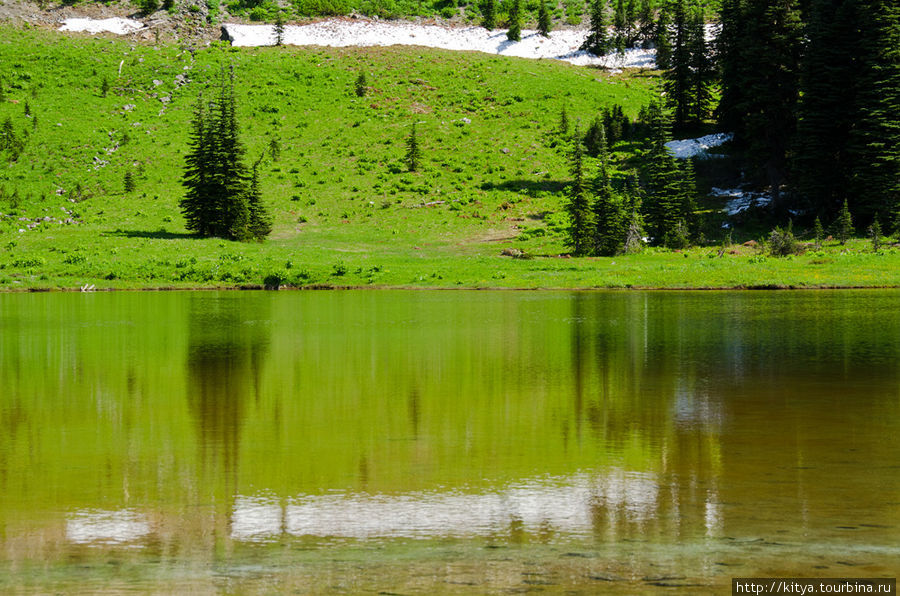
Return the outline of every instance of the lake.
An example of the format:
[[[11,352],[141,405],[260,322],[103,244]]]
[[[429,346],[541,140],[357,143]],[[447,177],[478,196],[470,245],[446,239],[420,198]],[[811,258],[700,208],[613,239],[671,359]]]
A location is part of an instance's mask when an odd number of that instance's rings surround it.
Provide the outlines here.
[[[0,294],[0,591],[44,592],[409,593],[507,593],[511,591],[727,594],[734,576],[896,577],[900,558],[900,291],[791,292],[550,292],[448,291],[230,292]]]

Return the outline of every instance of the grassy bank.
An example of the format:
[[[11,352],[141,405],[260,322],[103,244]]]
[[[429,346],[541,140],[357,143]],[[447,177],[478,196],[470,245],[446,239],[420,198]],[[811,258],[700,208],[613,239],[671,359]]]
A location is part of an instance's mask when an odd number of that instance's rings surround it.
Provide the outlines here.
[[[822,250],[788,258],[768,258],[755,248],[706,246],[682,252],[649,249],[642,254],[608,258],[566,259],[562,209],[569,168],[555,132],[561,107],[585,125],[602,107],[619,103],[631,117],[652,98],[657,79],[653,72],[610,73],[551,61],[535,61],[413,48],[345,49],[299,48],[234,49],[217,43],[207,48],[135,45],[120,40],[62,36],[47,32],[0,28],[4,100],[0,105],[0,123],[9,118],[18,137],[27,139],[16,160],[0,151],[0,289],[73,288],[92,283],[96,288],[214,287],[264,284],[266,280],[291,285],[465,287],[607,287],[900,286],[900,253],[891,247],[874,254],[864,239],[842,246],[827,241]],[[239,115],[248,163],[261,158],[262,195],[274,220],[274,232],[265,242],[245,244],[192,237],[186,231],[177,203],[184,194],[180,182],[192,108],[200,88],[227,64],[235,67]],[[413,174],[404,170],[404,140],[415,121],[425,166]],[[354,82],[362,70],[370,85],[364,98],[354,94]],[[623,142],[616,149],[622,159],[635,149]],[[713,215],[721,205],[710,201],[701,207]],[[709,230],[718,230],[718,215],[711,216]],[[126,174],[135,188],[125,192]],[[502,256],[504,250],[527,258]]]

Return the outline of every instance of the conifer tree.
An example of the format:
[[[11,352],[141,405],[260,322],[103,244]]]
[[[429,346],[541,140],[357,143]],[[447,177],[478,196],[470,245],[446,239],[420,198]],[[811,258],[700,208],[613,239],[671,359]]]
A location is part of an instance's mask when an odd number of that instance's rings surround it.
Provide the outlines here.
[[[594,224],[590,206],[589,190],[585,181],[582,144],[580,132],[577,125],[572,138],[572,149],[570,159],[570,168],[573,181],[569,190],[569,201],[566,207],[570,219],[567,244],[575,256],[583,256],[589,254],[593,246],[594,240]]]
[[[616,4],[613,16],[613,20],[614,38],[613,43],[617,49],[621,48],[624,52],[624,48],[627,43],[627,26],[625,0],[616,0]]]
[[[186,187],[186,195],[179,203],[186,221],[185,228],[204,236],[213,236],[213,228],[216,217],[215,212],[215,198],[212,194],[212,180],[213,176],[212,165],[213,150],[212,146],[213,140],[209,126],[208,118],[202,92],[198,96],[194,110],[188,144],[189,151],[185,159],[185,172],[181,183]]]
[[[606,0],[592,0],[590,15],[590,27],[588,35],[580,48],[597,56],[605,55],[609,50],[610,46],[607,32],[608,22],[606,12]]]
[[[675,129],[683,131],[688,121],[692,102],[691,69],[692,58],[688,42],[688,18],[685,4],[685,0],[674,0],[672,14],[673,19],[672,30],[668,36],[671,52],[663,77],[667,106],[672,109]]]
[[[817,216],[814,223],[813,236],[814,234],[814,244],[817,251],[821,248],[824,237],[824,230],[819,217]]]
[[[559,125],[559,135],[566,137],[569,133],[570,125],[566,107],[567,106],[563,105],[560,112]]]
[[[421,152],[417,138],[416,123],[413,121],[411,131],[406,141],[406,155],[405,159],[407,166],[408,172],[414,172],[418,170],[419,165],[421,158]]]
[[[795,188],[803,201],[803,207],[831,217],[837,213],[844,198],[848,196],[852,161],[849,154],[849,141],[855,118],[854,109],[858,74],[859,38],[855,0],[812,0],[806,31],[807,42],[801,74],[801,95],[798,108],[798,120],[793,163]]]
[[[674,158],[665,146],[670,139],[671,118],[659,104],[654,103],[649,107],[651,132],[650,146],[646,155],[646,178],[647,196],[644,206],[644,214],[648,232],[654,245],[664,244],[667,239],[672,237],[673,232],[683,219],[682,201],[684,188]]]
[[[698,125],[712,114],[713,102],[712,84],[715,78],[713,63],[705,37],[705,22],[702,9],[696,7],[690,12],[687,28],[686,41],[690,58],[690,73],[689,77],[690,97],[691,104],[688,117],[694,124]]]
[[[656,65],[658,69],[665,71],[671,67],[672,53],[672,45],[670,37],[671,17],[666,4],[663,5],[659,12],[656,24],[654,36],[654,44],[656,48]]]
[[[520,6],[521,0],[512,0],[512,4],[509,13],[509,28],[507,32],[507,39],[510,41],[515,41],[517,42],[521,40],[521,23]]]
[[[738,107],[743,101],[743,84],[745,63],[742,58],[742,51],[745,46],[745,23],[742,0],[722,0],[719,18],[721,26],[715,43],[721,88],[721,96],[716,111],[720,127],[734,132],[737,139],[743,139],[743,117]]]
[[[838,239],[841,245],[845,245],[853,231],[852,217],[849,209],[847,200],[845,199],[838,215],[838,219],[836,223]]]
[[[635,0],[627,0],[625,11],[625,44],[627,48],[634,48],[637,38],[637,34],[635,25],[637,16]]]
[[[642,251],[644,244],[644,224],[642,214],[642,202],[637,174],[633,173],[626,178],[624,207],[625,215],[625,234],[623,251],[628,255]]]
[[[248,239],[252,238],[260,241],[270,234],[272,228],[270,219],[262,203],[261,193],[259,185],[258,169],[262,160],[262,156],[253,166],[247,196],[247,200],[249,220],[248,225]]]
[[[496,0],[484,0],[481,7],[483,18],[481,26],[490,31],[496,27]]]
[[[652,7],[650,0],[641,0],[640,10],[637,19],[638,24],[637,29],[637,40],[641,42],[641,47],[648,48],[652,44],[655,33],[655,24]]]
[[[355,94],[359,97],[364,97],[368,90],[368,84],[365,72],[361,70],[355,82]]]
[[[869,236],[872,242],[873,249],[876,253],[880,249],[882,234],[881,227],[876,214],[873,220],[872,224],[869,226],[868,231]]]
[[[274,26],[275,42],[275,46],[282,46],[284,42],[285,23],[283,13],[279,10],[276,15],[276,18]]]
[[[126,170],[123,181],[123,188],[125,193],[132,193],[135,189],[135,184],[132,172],[130,170]]]
[[[859,0],[863,14],[859,29],[865,33],[862,46],[854,125],[850,139],[852,167],[851,190],[856,216],[866,220],[879,213],[883,215],[900,210],[900,5],[894,0]]]
[[[552,27],[552,24],[549,11],[547,5],[546,0],[540,0],[538,20],[538,30],[542,36],[549,37],[549,33]]]
[[[613,256],[622,250],[625,239],[625,229],[626,221],[621,200],[614,194],[609,173],[609,158],[604,128],[601,124],[599,128],[598,151],[598,173],[594,186],[593,214],[594,218],[594,254],[605,256]]]

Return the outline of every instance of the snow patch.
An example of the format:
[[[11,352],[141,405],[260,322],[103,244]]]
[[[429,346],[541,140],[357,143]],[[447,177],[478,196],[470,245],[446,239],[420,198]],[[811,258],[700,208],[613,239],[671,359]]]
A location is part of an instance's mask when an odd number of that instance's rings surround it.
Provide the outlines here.
[[[771,204],[772,198],[768,193],[747,191],[740,189],[724,189],[713,187],[710,192],[710,196],[721,198],[726,197],[730,197],[723,210],[728,216],[734,216],[755,207],[765,207]]]
[[[122,35],[143,29],[144,25],[141,22],[130,19],[116,17],[99,20],[87,18],[69,18],[64,20],[62,25],[59,31],[87,32],[93,34],[104,32],[110,32],[116,34]]]
[[[678,159],[683,159],[695,157],[709,157],[707,153],[708,149],[719,146],[733,139],[733,133],[716,133],[697,138],[670,141],[664,145],[672,152],[674,157]]]
[[[479,27],[455,27],[419,24],[399,21],[387,22],[363,19],[328,19],[305,25],[284,27],[283,43],[290,45],[339,47],[356,46],[362,47],[399,45],[418,46],[460,51],[474,51],[491,54],[537,59],[556,59],[579,65],[589,65],[613,68],[655,68],[655,49],[629,49],[622,55],[615,54],[599,57],[579,49],[589,32],[585,29],[552,31],[548,39],[533,30],[523,30],[521,42],[512,42],[507,39],[505,30],[489,30]],[[274,45],[276,40],[274,25],[258,25],[225,24],[223,30],[234,46],[261,46]]]

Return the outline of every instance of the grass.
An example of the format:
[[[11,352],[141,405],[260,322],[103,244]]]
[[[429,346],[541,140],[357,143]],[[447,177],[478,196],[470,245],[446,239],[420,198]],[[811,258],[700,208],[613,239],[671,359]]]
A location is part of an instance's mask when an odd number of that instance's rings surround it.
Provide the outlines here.
[[[265,284],[396,287],[607,287],[900,286],[900,254],[892,247],[873,254],[863,239],[792,258],[769,258],[743,247],[733,253],[706,246],[682,253],[660,250],[612,258],[564,259],[566,158],[554,134],[561,106],[585,125],[602,107],[618,102],[631,117],[654,96],[657,77],[651,72],[608,73],[552,61],[537,61],[415,48],[333,49],[311,48],[234,48],[216,43],[202,49],[134,44],[121,40],[73,36],[0,26],[1,75],[6,99],[0,106],[0,122],[10,117],[18,136],[28,131],[26,146],[16,162],[0,151],[0,289],[76,288],[90,283],[99,288],[223,287]],[[239,114],[248,163],[265,154],[261,172],[263,196],[274,219],[274,232],[263,244],[192,238],[185,230],[178,206],[188,125],[197,93],[223,66],[235,65]],[[408,173],[403,165],[406,135],[415,121],[423,156],[422,171]],[[366,97],[355,96],[355,81],[362,70],[370,85]],[[504,249],[517,249],[534,258],[518,259],[500,255]],[[125,193],[125,175],[130,172],[136,189]],[[105,96],[100,92],[105,78],[111,87]]]

